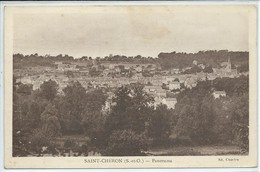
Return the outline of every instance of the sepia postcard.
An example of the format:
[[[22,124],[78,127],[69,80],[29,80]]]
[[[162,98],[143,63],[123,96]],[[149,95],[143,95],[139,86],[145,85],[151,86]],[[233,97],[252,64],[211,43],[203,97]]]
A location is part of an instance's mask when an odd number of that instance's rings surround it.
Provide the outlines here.
[[[97,5],[65,6],[5,6],[4,11],[4,101],[4,144],[5,168],[160,168],[223,167],[257,167],[257,67],[256,16],[257,6],[253,5]]]

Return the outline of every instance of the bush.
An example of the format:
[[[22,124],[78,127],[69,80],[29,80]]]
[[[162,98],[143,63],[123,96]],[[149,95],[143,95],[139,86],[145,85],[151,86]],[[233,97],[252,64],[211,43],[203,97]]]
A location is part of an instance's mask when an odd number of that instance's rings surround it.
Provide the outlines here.
[[[75,141],[71,140],[69,140],[69,139],[65,141],[64,144],[64,148],[69,149],[71,149],[75,147],[76,145]]]
[[[143,134],[139,134],[139,135],[134,132],[130,130],[117,130],[112,133],[109,138],[107,151],[106,152],[107,155],[114,156],[137,156],[142,155],[141,151],[146,149],[147,145],[147,141]]]
[[[39,154],[43,153],[42,152],[42,147],[50,147],[51,145],[50,141],[50,137],[44,132],[40,129],[35,129],[37,130],[34,130],[30,140],[31,140],[31,150],[36,153]]]
[[[84,144],[80,146],[78,152],[79,155],[82,155],[87,156],[88,154],[88,149],[89,149],[87,145],[85,144]]]

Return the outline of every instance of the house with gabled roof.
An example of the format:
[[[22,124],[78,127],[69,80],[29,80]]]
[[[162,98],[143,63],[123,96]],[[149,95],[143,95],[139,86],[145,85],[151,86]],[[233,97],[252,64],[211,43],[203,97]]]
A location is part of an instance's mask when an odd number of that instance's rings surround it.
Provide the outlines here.
[[[180,83],[179,81],[171,81],[173,82],[169,82],[169,89],[172,90],[179,90],[181,88]]]
[[[226,92],[224,91],[215,91],[214,90],[213,95],[215,99],[222,97],[226,97]]]
[[[162,101],[162,103],[166,105],[168,109],[175,109],[175,106],[177,102],[177,99],[175,98],[164,98]]]

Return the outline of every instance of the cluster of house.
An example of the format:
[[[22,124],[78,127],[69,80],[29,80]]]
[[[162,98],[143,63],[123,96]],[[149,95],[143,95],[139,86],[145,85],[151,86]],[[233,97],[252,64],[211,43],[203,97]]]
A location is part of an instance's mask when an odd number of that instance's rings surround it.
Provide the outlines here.
[[[55,62],[56,67],[57,65],[57,70],[60,71],[64,71],[62,72],[67,71],[79,71],[79,68],[77,68],[77,64],[66,63],[62,62]]]
[[[166,105],[168,109],[174,109],[177,102],[177,99],[175,98],[171,98],[167,97],[167,92],[164,88],[163,90],[162,87],[158,86],[146,86],[143,88],[145,92],[146,92],[154,97],[154,104],[153,104],[155,108],[159,105],[162,104]]]
[[[65,88],[67,86],[70,80],[69,79],[67,76],[63,75],[55,74],[57,75],[45,74],[40,74],[42,75],[37,75],[21,77],[18,78],[18,82],[20,82],[24,84],[29,84],[33,85],[33,90],[35,90],[39,89],[42,84],[46,81],[50,80],[55,81],[59,86],[59,90],[57,90],[61,93],[64,87]]]
[[[76,62],[69,63],[59,62],[55,62],[56,67],[57,65],[57,70],[62,72],[71,71],[77,73],[83,73],[87,75],[89,75],[90,71],[94,69],[96,71],[100,72],[99,76],[101,76],[105,77],[110,76],[113,74],[118,77],[123,76],[131,72],[134,73],[140,73],[144,71],[154,72],[157,68],[157,64],[147,64],[125,63],[99,63],[94,59],[90,64],[86,62],[82,63]]]
[[[57,70],[55,68],[47,66],[39,66],[35,67],[30,67],[23,69],[25,68],[19,69],[14,69],[14,71],[13,71],[15,76],[20,77],[29,76],[36,75],[40,75],[44,73],[57,73]]]
[[[181,76],[181,71],[189,69],[192,67],[188,67],[182,70],[178,69],[171,69],[163,71],[160,66],[161,65],[149,63],[144,64],[130,63],[108,63],[104,62],[100,63],[95,60],[90,61],[92,62],[80,62],[76,61],[70,62],[55,62],[52,67],[47,66],[43,66],[31,67],[24,69],[15,69],[14,73],[22,76],[39,75],[43,73],[60,74],[64,73],[68,74],[69,71],[72,75],[72,77],[91,77],[90,71],[94,69],[99,74],[94,77],[103,77],[122,78],[124,77],[129,79],[141,79],[153,76],[160,76],[158,77],[173,75],[180,75],[176,77],[187,77],[185,76]],[[218,77],[234,77],[238,76],[237,70],[232,68],[230,58],[228,61],[221,64],[221,68],[213,68],[213,73],[208,73],[207,77],[210,81]],[[195,59],[192,65],[198,66],[202,69],[206,68],[204,64],[199,64]],[[204,75],[205,79],[205,73],[201,72],[201,73],[194,74],[201,79],[200,75]],[[154,78],[151,82],[157,82]]]
[[[40,85],[45,81],[52,80],[57,82],[61,88],[67,87],[65,86],[72,81],[77,81],[81,83],[86,89],[91,88],[112,88],[119,87],[125,85],[129,85],[137,83],[145,85],[162,86],[164,85],[166,87],[163,89],[174,90],[180,90],[182,85],[187,88],[195,87],[198,81],[205,80],[207,76],[203,74],[201,75],[184,75],[178,74],[180,75],[164,76],[157,76],[149,77],[137,76],[139,77],[134,76],[131,78],[127,78],[121,77],[123,78],[103,77],[75,77],[71,78],[66,75],[60,73],[52,74],[47,73],[43,73],[39,75],[26,76],[18,78],[19,82],[26,84],[33,84],[33,90],[40,88]]]
[[[70,78],[64,75],[59,74],[55,75],[45,74],[41,74],[43,75],[28,76],[20,78],[20,82],[24,84],[33,84],[33,90],[39,89],[42,84],[46,81],[51,79],[59,84],[59,92],[62,93],[62,90],[72,81],[77,81],[81,83],[83,87],[87,89],[92,88],[114,88],[119,87],[125,85],[130,85],[135,83],[139,83],[145,85],[143,90],[154,97],[155,101],[153,105],[156,107],[160,104],[164,104],[170,109],[174,109],[177,102],[177,98],[171,98],[167,97],[167,92],[175,91],[179,92],[183,89],[182,86],[189,88],[196,87],[198,81],[206,79],[204,75],[199,76],[195,75],[184,75],[168,76],[164,76],[158,77],[160,76],[142,78],[141,80],[135,79],[128,79],[124,78],[120,79],[116,78],[105,78],[101,77],[95,78],[87,77],[89,78]],[[109,95],[104,108],[105,111],[111,111],[113,93],[108,93]],[[214,91],[213,94],[214,98],[225,97],[227,94],[223,91]]]
[[[176,94],[186,88],[192,88],[197,86],[198,81],[213,80],[219,77],[237,77],[238,75],[237,70],[231,68],[231,62],[229,58],[228,61],[221,64],[222,68],[213,68],[213,73],[204,73],[202,72],[194,74],[181,74],[179,69],[171,69],[167,75],[161,75],[143,76],[143,72],[147,71],[151,73],[156,72],[160,67],[155,64],[146,64],[124,63],[105,63],[99,64],[94,60],[91,64],[79,62],[55,62],[55,68],[51,67],[40,67],[36,69],[32,68],[29,69],[29,75],[20,69],[14,70],[15,74],[20,76],[19,79],[21,83],[33,85],[33,90],[39,89],[44,82],[50,80],[56,81],[59,85],[59,92],[63,94],[62,90],[72,81],[79,81],[85,89],[96,88],[116,88],[124,85],[141,84],[145,86],[144,89],[147,93],[152,94],[155,98],[155,107],[161,103],[167,105],[167,107],[174,109],[177,99],[167,97],[166,92],[173,92]],[[97,70],[102,70],[102,75],[95,77],[91,77],[89,74],[89,70],[94,68]],[[226,92],[221,91],[215,92],[212,95],[216,98],[226,96]],[[132,72],[132,77],[122,77],[121,74],[127,73]],[[193,61],[193,65],[202,65],[201,68],[206,68],[201,64],[196,61]],[[120,74],[119,77],[114,77],[109,74],[114,73]],[[73,77],[71,77],[65,72],[69,71],[73,73]],[[35,73],[31,71],[38,71]],[[109,98],[108,100],[108,106],[109,104]]]

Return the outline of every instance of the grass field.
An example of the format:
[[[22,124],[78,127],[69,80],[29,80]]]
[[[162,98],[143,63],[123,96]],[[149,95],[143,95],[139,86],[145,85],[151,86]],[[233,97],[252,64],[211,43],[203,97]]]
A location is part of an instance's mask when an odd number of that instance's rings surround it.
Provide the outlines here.
[[[157,156],[167,155],[170,156],[176,156],[195,155],[218,155],[240,155],[242,154],[238,146],[193,146],[195,147],[189,146],[176,146],[178,147],[166,148],[158,148],[150,149],[148,152],[149,154]]]

